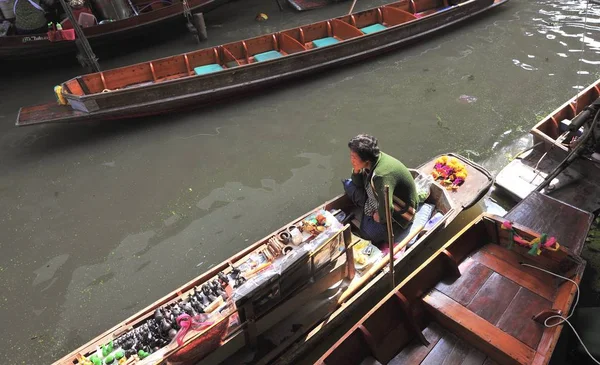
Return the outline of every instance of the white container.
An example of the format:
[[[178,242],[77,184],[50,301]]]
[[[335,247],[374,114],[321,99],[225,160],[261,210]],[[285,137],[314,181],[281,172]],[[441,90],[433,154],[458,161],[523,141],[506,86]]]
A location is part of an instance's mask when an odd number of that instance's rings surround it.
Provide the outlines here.
[[[13,11],[14,4],[14,0],[0,0],[0,11],[5,19],[10,20],[14,19],[15,18],[14,9]]]
[[[291,229],[290,232],[292,239],[292,243],[297,246],[298,245],[302,243],[303,239],[303,237],[301,233],[298,228],[295,227]]]

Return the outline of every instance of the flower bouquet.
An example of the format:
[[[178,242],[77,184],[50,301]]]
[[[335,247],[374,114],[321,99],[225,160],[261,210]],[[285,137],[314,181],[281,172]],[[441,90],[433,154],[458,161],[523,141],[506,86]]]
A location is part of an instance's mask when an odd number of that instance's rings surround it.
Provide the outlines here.
[[[449,190],[455,190],[465,182],[467,175],[467,171],[465,165],[463,164],[456,158],[443,155],[435,161],[434,170],[432,173],[433,178]]]

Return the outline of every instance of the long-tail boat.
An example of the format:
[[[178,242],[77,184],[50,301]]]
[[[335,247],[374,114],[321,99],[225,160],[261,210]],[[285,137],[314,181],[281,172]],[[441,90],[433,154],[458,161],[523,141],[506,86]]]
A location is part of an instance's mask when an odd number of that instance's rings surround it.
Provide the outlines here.
[[[589,197],[600,195],[600,156],[594,153],[600,150],[600,136],[594,129],[600,127],[598,123],[600,106],[600,79],[577,94],[536,124],[530,131],[533,140],[531,149],[512,161],[498,174],[496,182],[499,187],[517,200],[523,199],[531,192],[535,190],[551,196],[559,200],[589,212],[594,212],[600,209],[600,201]]]
[[[117,42],[138,36],[148,35],[148,31],[154,30],[166,23],[175,21],[179,18],[181,22],[185,22],[184,9],[187,5],[190,12],[206,12],[231,0],[190,0],[156,1],[149,5],[147,0],[132,0],[130,4],[140,11],[136,10],[137,14],[127,18],[89,26],[81,29],[92,46],[114,46]],[[57,55],[68,53],[74,53],[77,49],[74,41],[67,40],[51,41],[46,33],[39,34],[15,35],[0,36],[0,60],[18,60],[42,57],[46,58]]]
[[[538,247],[529,247],[537,239],[543,239],[540,234],[496,216],[483,214],[460,232],[389,293],[333,345],[317,363],[330,365],[377,364],[438,364],[445,363],[478,365],[489,364],[548,364],[563,327],[561,316],[568,317],[586,263],[578,256],[572,255],[556,242],[546,241]],[[538,269],[546,270],[571,280],[557,277]]]
[[[257,37],[152,61],[77,77],[61,84],[55,90],[60,106],[56,102],[21,108],[16,125],[21,126],[53,122],[73,122],[94,120],[121,119],[162,113],[187,107],[194,107],[295,77],[313,74],[317,71],[382,53],[460,22],[507,2],[509,0],[468,0],[451,6],[447,0],[405,0],[361,12]]]
[[[387,283],[385,271],[368,276],[371,269],[357,265],[355,245],[363,241],[351,232],[356,229],[352,213],[356,209],[346,195],[341,195],[269,235],[162,298],[55,362],[58,365],[84,365],[107,362],[116,359],[126,364],[194,364],[200,359],[203,363],[216,364],[222,361],[236,363],[228,360],[243,348],[257,348],[263,334],[313,302],[327,298],[327,303],[317,311],[328,313],[340,307],[339,298],[355,299],[352,303],[342,301],[341,305],[347,313],[353,311],[357,296],[367,296],[371,298],[379,292],[383,297]],[[462,210],[476,203],[491,188],[492,178],[485,169],[457,155],[449,155],[463,162],[469,175],[459,190],[451,191],[437,182],[430,184],[427,200],[417,210],[412,226],[395,237],[396,249],[410,245],[403,254],[398,252],[394,264],[399,268],[417,252],[422,251],[435,234],[449,225]],[[430,176],[437,158],[411,171],[414,177]],[[291,343],[284,341],[274,349],[260,355],[263,360],[284,350]],[[306,333],[310,326],[295,330],[300,333]],[[294,239],[302,230],[302,241]]]

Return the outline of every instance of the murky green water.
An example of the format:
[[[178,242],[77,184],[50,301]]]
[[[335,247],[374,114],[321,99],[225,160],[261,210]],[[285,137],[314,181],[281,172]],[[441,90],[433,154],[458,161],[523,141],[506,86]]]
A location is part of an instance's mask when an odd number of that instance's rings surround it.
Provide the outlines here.
[[[81,72],[73,67],[4,68],[0,77],[3,86],[0,101],[0,253],[0,317],[5,333],[0,344],[1,363],[49,363],[283,224],[343,191],[338,181],[350,172],[346,141],[358,132],[376,134],[383,149],[413,167],[440,153],[454,151],[468,156],[496,173],[527,142],[526,135],[533,123],[599,77],[600,6],[580,1],[536,1],[512,0],[505,6],[413,46],[357,64],[203,110],[127,122],[78,125],[55,125],[19,129],[12,126],[19,106],[52,100],[52,86]],[[344,13],[351,3],[345,3],[316,12],[296,13],[289,9],[280,14],[273,1],[234,3],[207,15],[211,45],[298,25]],[[187,33],[169,41],[101,62],[104,69],[190,50],[197,46]],[[256,23],[253,16],[262,11],[270,15],[268,22]],[[582,53],[581,35],[587,16],[586,43]],[[379,2],[360,0],[358,7],[367,8]]]

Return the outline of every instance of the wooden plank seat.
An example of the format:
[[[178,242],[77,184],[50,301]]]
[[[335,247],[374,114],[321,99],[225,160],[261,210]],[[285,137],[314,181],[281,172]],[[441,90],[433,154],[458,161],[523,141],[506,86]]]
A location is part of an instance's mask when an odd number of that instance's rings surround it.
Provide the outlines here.
[[[522,364],[546,365],[549,361],[563,326],[545,327],[543,321],[551,315],[568,313],[576,292],[576,285],[522,264],[532,265],[577,281],[581,280],[585,262],[561,247],[555,251],[543,250],[540,256],[528,254],[529,248],[511,244],[508,231],[502,228],[504,218],[483,214],[471,223],[441,248],[374,307],[318,360],[319,364],[360,364],[364,361],[385,364]],[[541,235],[514,224],[515,233],[529,241]]]

